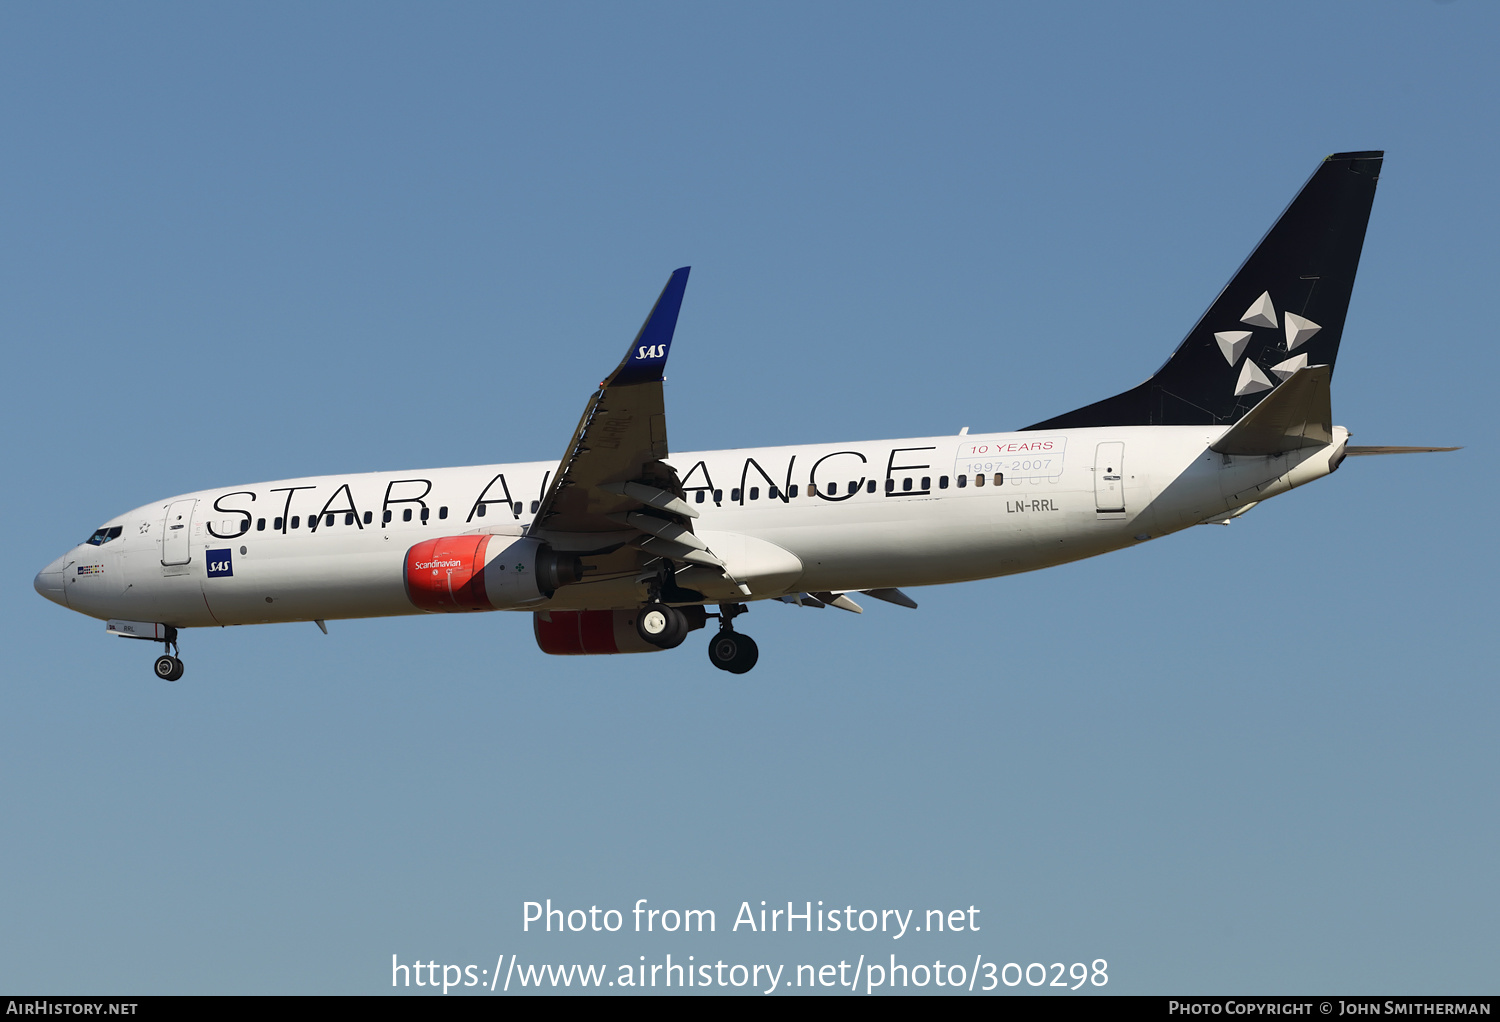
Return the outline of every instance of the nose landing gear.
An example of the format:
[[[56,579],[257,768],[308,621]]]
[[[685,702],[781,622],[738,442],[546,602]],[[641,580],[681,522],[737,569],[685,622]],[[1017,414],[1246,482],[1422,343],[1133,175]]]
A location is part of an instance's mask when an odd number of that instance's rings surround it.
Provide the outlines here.
[[[183,676],[185,668],[178,656],[171,654],[180,653],[180,649],[177,642],[177,628],[168,626],[164,640],[164,654],[156,659],[154,666],[154,672],[158,678],[171,682],[178,680]]]
[[[744,674],[751,670],[758,660],[758,647],[750,637],[734,630],[731,623],[735,617],[749,609],[743,604],[720,604],[720,630],[710,642],[708,650],[709,659],[716,668],[736,674]]]

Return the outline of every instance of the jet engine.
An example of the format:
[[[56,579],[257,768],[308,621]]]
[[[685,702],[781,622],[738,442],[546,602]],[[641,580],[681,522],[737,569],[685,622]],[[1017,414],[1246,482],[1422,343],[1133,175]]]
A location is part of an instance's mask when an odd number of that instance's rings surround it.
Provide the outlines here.
[[[689,632],[705,627],[707,612],[702,606],[693,605],[667,609],[658,604],[634,609],[568,611],[542,610],[534,612],[534,630],[537,643],[542,652],[557,655],[586,655],[649,652],[678,646]],[[641,615],[654,609],[668,616],[668,635],[658,634],[648,637],[651,628],[642,626]]]
[[[663,647],[649,642],[639,634],[636,623],[641,610],[611,610],[557,611],[538,611],[534,613],[534,631],[538,647],[545,653],[557,655],[585,655],[648,652],[658,651]]]
[[[481,535],[459,535],[424,541],[407,550],[403,577],[408,598],[414,606],[429,612],[481,611],[519,609],[547,599],[560,587],[580,580],[583,571],[577,555],[557,553],[539,540]]]

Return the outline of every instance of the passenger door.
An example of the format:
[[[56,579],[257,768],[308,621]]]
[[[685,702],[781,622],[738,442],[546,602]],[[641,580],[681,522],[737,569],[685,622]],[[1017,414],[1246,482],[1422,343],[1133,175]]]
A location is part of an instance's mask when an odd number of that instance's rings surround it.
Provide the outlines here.
[[[164,519],[160,560],[166,574],[183,574],[191,559],[191,528],[196,499],[177,500],[168,506]]]

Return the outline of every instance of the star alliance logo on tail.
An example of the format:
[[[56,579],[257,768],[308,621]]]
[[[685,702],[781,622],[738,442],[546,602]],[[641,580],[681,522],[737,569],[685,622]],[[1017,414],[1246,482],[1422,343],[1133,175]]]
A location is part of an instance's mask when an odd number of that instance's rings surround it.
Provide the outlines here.
[[[1236,396],[1243,396],[1271,389],[1309,363],[1305,352],[1271,366],[1269,371],[1280,379],[1272,380],[1253,359],[1247,359],[1241,369],[1234,391]],[[1321,326],[1298,314],[1287,312],[1283,316],[1287,352],[1294,350],[1321,330]],[[1227,362],[1233,367],[1245,351],[1254,334],[1252,330],[1218,331],[1213,335]],[[1246,311],[1240,321],[1248,326],[1275,329],[1278,325],[1276,310],[1269,292],[1264,292]]]

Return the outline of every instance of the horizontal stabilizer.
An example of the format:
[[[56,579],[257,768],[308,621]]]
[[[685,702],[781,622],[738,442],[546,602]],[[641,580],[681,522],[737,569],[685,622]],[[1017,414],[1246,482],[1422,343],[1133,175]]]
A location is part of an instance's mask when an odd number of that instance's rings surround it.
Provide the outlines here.
[[[1410,446],[1347,446],[1344,454],[1351,456],[1363,456],[1397,454],[1446,452],[1459,450],[1463,447],[1432,447]]]
[[[1232,455],[1273,455],[1303,448],[1327,445],[1332,442],[1330,390],[1332,366],[1318,365],[1299,368],[1224,434],[1210,448],[1218,453]]]

